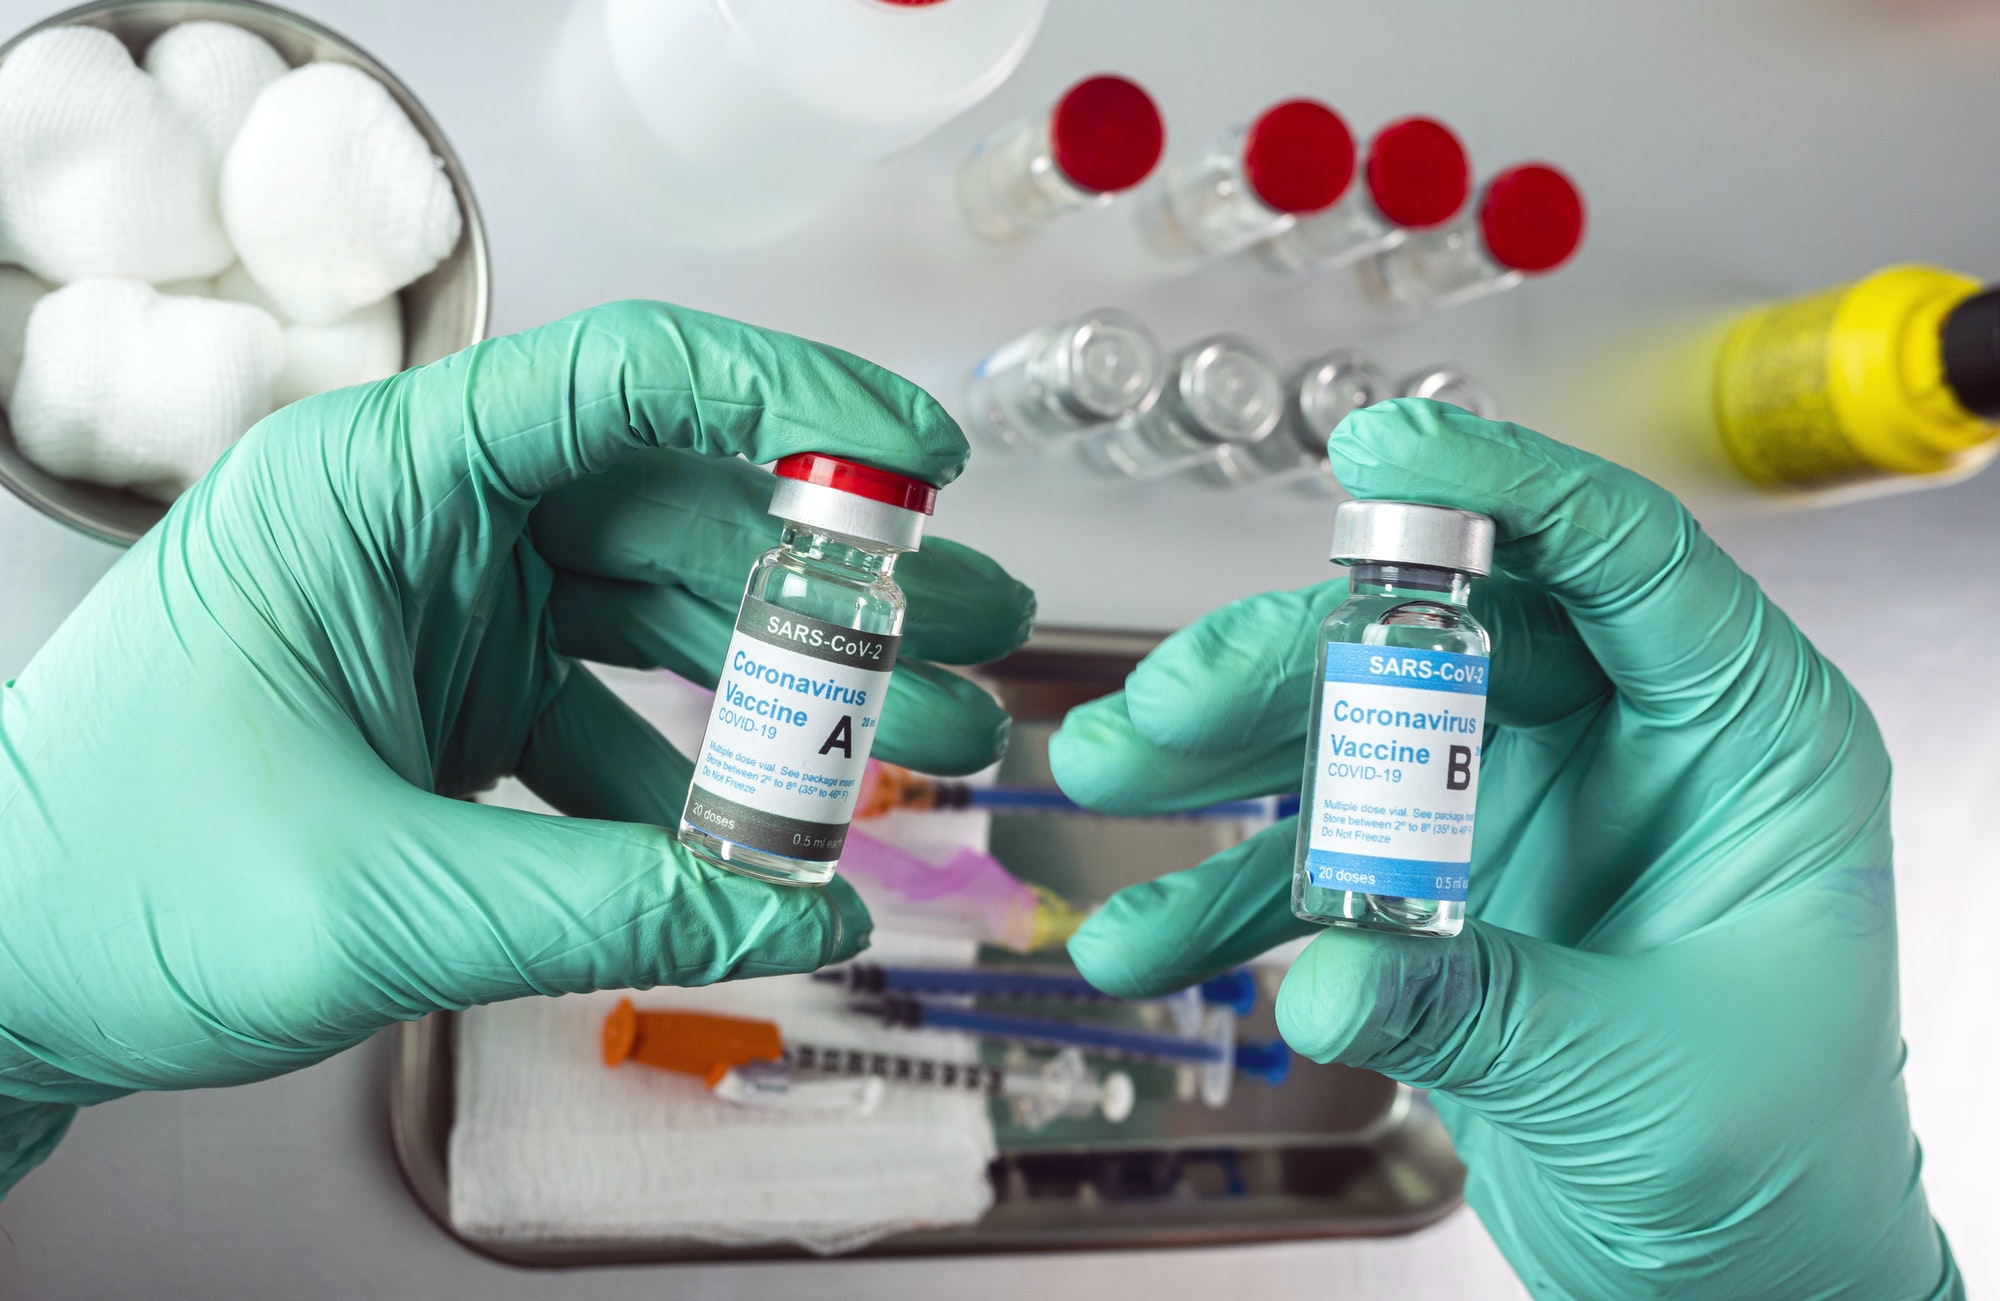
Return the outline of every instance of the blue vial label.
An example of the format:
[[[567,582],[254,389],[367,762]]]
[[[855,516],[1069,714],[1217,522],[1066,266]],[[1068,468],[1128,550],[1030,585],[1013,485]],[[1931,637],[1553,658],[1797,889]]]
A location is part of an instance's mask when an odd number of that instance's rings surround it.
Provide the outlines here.
[[[1305,868],[1312,884],[1320,888],[1424,900],[1461,901],[1466,898],[1490,662],[1483,657],[1458,653],[1336,643],[1327,646],[1321,715],[1308,807],[1302,810],[1310,826]]]

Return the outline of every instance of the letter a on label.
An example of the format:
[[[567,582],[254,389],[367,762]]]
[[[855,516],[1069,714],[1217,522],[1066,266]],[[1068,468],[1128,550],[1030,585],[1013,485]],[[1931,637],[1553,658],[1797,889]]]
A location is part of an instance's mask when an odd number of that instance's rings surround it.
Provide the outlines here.
[[[817,753],[825,755],[837,748],[847,757],[853,758],[852,717],[844,714]]]

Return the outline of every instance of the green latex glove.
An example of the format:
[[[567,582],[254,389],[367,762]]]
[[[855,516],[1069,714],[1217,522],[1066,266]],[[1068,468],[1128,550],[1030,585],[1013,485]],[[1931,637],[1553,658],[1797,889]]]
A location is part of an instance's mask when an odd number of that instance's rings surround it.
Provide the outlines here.
[[[1350,416],[1331,438],[1332,467],[1355,495],[1475,509],[1497,520],[1496,577],[1475,586],[1474,611],[1493,634],[1493,663],[1466,931],[1450,940],[1337,930],[1321,932],[1285,978],[1276,1013],[1287,1042],[1310,1058],[1368,1068],[1429,1090],[1470,1172],[1466,1195],[1530,1289],[1548,1297],[1955,1297],[1964,1291],[1946,1243],[1926,1208],[1901,1078],[1887,755],[1870,714],[1846,681],[1664,491],[1631,473],[1522,429],[1421,400],[1396,400]],[[1346,594],[1339,581],[1225,607],[1167,641],[1133,673],[1123,692],[1074,711],[1052,743],[1054,773],[1066,792],[1092,806],[1138,813],[1299,789],[1318,623]],[[1198,867],[1120,893],[1070,944],[1082,972],[1109,992],[1136,996],[1177,989],[1315,928],[1290,914],[1295,818]]]
[[[854,357],[796,339],[657,304],[622,302],[480,346],[393,379],[300,402],[263,421],[118,563],[0,699],[0,1190],[48,1151],[76,1105],[136,1090],[218,1085],[270,1076],[327,1058],[391,1022],[510,997],[804,971],[862,948],[870,922],[850,888],[782,889],[695,861],[672,840],[692,767],[571,656],[671,666],[712,680],[748,569],[780,527],[764,513],[771,479],[748,465],[800,450],[828,450],[941,484],[958,474],[968,449],[950,417],[914,386]],[[876,746],[883,758],[936,771],[967,772],[1000,755],[1007,721],[990,697],[922,659],[972,662],[1005,654],[1026,636],[1030,593],[975,552],[933,540],[898,568],[912,612]],[[512,772],[574,819],[544,817],[456,800]]]

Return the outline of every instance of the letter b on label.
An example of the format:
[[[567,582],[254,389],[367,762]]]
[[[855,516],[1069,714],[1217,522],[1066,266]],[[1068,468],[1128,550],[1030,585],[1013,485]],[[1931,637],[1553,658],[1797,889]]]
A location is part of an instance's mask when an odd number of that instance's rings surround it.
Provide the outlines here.
[[[1454,791],[1467,789],[1471,781],[1471,765],[1472,751],[1468,746],[1452,745],[1449,749],[1446,788]]]

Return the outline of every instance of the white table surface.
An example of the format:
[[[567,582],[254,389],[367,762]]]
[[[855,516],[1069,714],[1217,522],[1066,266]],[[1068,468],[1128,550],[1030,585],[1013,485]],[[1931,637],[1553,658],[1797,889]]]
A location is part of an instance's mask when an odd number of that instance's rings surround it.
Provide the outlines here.
[[[1369,344],[1395,366],[1451,357],[1476,369],[1517,419],[1579,442],[1593,439],[1587,342],[1702,303],[1809,289],[1897,260],[1928,260],[1996,277],[2000,12],[1976,0],[1657,0],[1653,3],[1294,0],[1207,6],[1188,0],[1059,0],[1022,71],[988,103],[867,177],[804,232],[762,249],[721,255],[681,249],[578,171],[545,112],[543,62],[561,10],[555,0],[301,0],[296,6],[349,35],[397,71],[437,115],[471,172],[493,241],[496,333],[527,327],[609,297],[656,296],[829,340],[902,371],[954,402],[964,372],[987,348],[1036,323],[1104,303],[1139,310],[1171,344],[1217,328],[1243,330],[1286,359],[1337,344]],[[1150,1255],[524,1273],[479,1260],[440,1235],[403,1192],[385,1142],[385,1040],[258,1087],[126,1099],[86,1111],[53,1159],[0,1204],[0,1293],[10,1296],[863,1296],[948,1289],[964,1297],[1252,1294],[1421,1298],[1518,1296],[1519,1288],[1470,1214],[1407,1240]],[[1321,93],[1363,129],[1408,111],[1433,111],[1461,127],[1485,163],[1542,155],[1574,171],[1590,199],[1593,232],[1579,263],[1552,281],[1392,335],[1373,336],[1326,286],[1283,287],[1231,267],[1170,281],[1137,278],[1121,256],[1122,214],[1100,213],[1024,252],[986,250],[957,228],[943,184],[950,164],[977,138],[1085,72],[1127,70],[1157,91],[1181,151],[1272,98]],[[2000,964],[1984,925],[2000,911],[2000,860],[1989,831],[2000,793],[2000,705],[1980,686],[2000,633],[1998,479],[1797,517],[1710,519],[1711,526],[1875,705],[1895,757],[1908,1074],[1931,1198],[1974,1284],[1999,1284],[2000,1133],[1986,1099],[2000,1070]],[[975,467],[941,505],[941,529],[992,551],[1040,590],[1046,618],[1062,623],[1166,628],[1236,595],[1324,576],[1325,510],[1171,485],[1117,491],[1049,463]],[[16,672],[115,556],[9,500],[0,500],[0,676]],[[0,0],[0,33],[26,26],[49,6]]]

